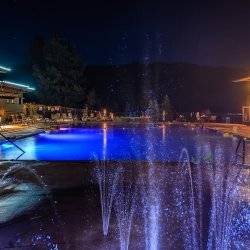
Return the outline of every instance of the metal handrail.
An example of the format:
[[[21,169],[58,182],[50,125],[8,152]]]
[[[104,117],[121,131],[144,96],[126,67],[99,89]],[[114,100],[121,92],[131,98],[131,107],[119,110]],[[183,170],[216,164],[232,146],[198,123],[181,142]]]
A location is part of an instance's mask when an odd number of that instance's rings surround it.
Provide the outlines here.
[[[0,131],[0,135],[7,141],[12,144],[22,152],[22,156],[25,152],[26,153],[24,150],[11,140],[7,137],[1,132]],[[16,159],[20,158],[21,154],[20,156]]]
[[[235,155],[236,153],[236,158],[237,156],[241,158],[242,158],[242,163],[244,166],[246,159],[246,139],[242,137],[240,137],[237,145]],[[242,143],[242,153],[239,153],[240,146]]]

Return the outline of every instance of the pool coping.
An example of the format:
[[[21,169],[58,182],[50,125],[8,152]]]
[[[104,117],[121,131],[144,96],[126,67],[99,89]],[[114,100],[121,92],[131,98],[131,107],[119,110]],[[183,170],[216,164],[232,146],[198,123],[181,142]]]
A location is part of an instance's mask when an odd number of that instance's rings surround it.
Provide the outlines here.
[[[45,133],[46,131],[42,129],[36,129],[38,130],[28,133],[30,132],[22,133],[21,131],[19,132],[13,132],[1,131],[1,133],[3,133],[6,138],[10,139],[8,140],[16,141],[26,138],[38,135],[38,134]],[[6,143],[6,139],[4,138],[0,135],[0,144],[4,143],[5,141]],[[13,136],[8,136],[11,135]],[[5,133],[7,134],[4,134]]]

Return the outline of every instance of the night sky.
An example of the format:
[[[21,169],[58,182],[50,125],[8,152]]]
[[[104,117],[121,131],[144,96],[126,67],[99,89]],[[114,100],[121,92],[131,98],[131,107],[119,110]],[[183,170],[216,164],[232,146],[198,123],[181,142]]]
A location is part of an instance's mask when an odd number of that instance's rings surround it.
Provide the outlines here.
[[[250,67],[250,1],[245,0],[209,1],[196,1],[192,0],[186,1],[169,1],[165,0],[159,1],[124,1],[99,1],[91,0],[87,1],[37,0],[1,0],[0,7],[1,11],[0,18],[1,22],[0,37],[0,65],[12,66],[26,62],[28,57],[28,50],[35,35],[42,35],[48,38],[54,31],[62,34],[73,43],[87,64],[122,64],[136,62],[151,62],[155,61],[172,62],[187,62],[208,65],[245,66]]]

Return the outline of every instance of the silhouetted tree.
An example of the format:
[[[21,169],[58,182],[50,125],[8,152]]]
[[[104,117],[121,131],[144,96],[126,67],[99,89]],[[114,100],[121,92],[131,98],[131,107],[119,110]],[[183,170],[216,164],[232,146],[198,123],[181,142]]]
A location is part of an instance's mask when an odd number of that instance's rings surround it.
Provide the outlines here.
[[[87,105],[91,108],[95,108],[97,103],[97,99],[95,90],[93,89],[91,89],[90,91],[89,89],[86,100]]]
[[[58,35],[55,35],[42,46],[42,42],[35,41],[33,48],[33,72],[34,76],[38,81],[38,89],[37,87],[38,98],[41,103],[48,104],[53,104],[81,108],[86,100],[86,84],[84,80],[84,67],[80,59],[76,53],[75,50],[71,44]]]
[[[37,66],[41,66],[43,62],[44,58],[44,55],[45,41],[43,37],[39,35],[37,35],[34,39],[33,43],[31,47],[30,52],[31,66],[35,65]]]

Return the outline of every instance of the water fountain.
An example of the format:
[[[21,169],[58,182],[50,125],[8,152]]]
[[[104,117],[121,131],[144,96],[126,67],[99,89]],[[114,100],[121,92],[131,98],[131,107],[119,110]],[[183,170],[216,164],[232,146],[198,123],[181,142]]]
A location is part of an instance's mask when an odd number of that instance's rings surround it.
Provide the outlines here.
[[[249,192],[244,189],[250,182],[249,173],[247,178],[247,169],[244,169],[238,160],[230,157],[231,152],[225,152],[219,141],[211,144],[202,136],[203,131],[199,130],[193,138],[194,152],[184,147],[178,152],[179,160],[168,162],[159,158],[160,140],[167,141],[172,131],[166,131],[164,126],[163,131],[158,130],[155,126],[147,128],[143,148],[135,147],[135,150],[127,151],[124,154],[133,154],[137,156],[135,160],[113,161],[107,156],[107,146],[110,138],[107,129],[103,137],[104,150],[100,153],[102,160],[95,159],[95,168],[84,166],[84,170],[75,172],[84,174],[84,186],[77,186],[77,189],[70,189],[66,195],[59,193],[58,197],[62,199],[60,203],[62,210],[68,216],[67,209],[74,213],[77,230],[73,234],[79,245],[87,242],[88,245],[95,244],[94,248],[109,248],[128,250],[129,249],[157,250],[157,249],[247,249],[249,238],[249,211],[250,211]],[[42,178],[33,168],[27,167],[21,163],[2,170],[0,180],[1,192],[13,192],[14,190],[20,193],[33,190],[35,195],[32,197],[47,198],[48,190]],[[34,237],[30,239],[37,245],[54,243],[43,231],[34,233]],[[65,247],[72,241],[70,229],[65,240]],[[95,218],[97,213],[101,211],[102,234],[100,234],[100,218]],[[16,215],[10,210],[11,217],[4,215],[8,220]],[[136,151],[136,148],[143,149],[146,148],[146,152]],[[21,185],[29,183],[29,188],[25,189]],[[95,197],[100,197],[100,203],[96,203]],[[80,198],[76,206],[74,204],[76,197]],[[94,176],[94,182],[87,181]],[[69,201],[65,208],[63,202]],[[155,130],[158,134],[157,139],[155,138]],[[72,168],[68,169],[71,175]],[[0,206],[1,206],[1,196],[0,196]]]
[[[187,224],[190,225],[191,229],[185,228],[184,232],[185,230],[189,230],[184,233],[184,243],[185,249],[198,249],[197,231],[196,214],[195,202],[194,191],[194,186],[191,167],[190,162],[188,150],[184,147],[181,152],[178,164],[179,172],[179,178],[182,178],[187,180],[186,185],[183,183],[188,191],[188,202],[189,206],[186,209],[186,215],[188,219],[191,221]],[[189,232],[191,231],[191,235]]]
[[[122,250],[127,250],[129,249],[130,237],[132,222],[133,215],[135,207],[135,201],[137,192],[137,188],[136,183],[132,182],[133,177],[131,175],[129,179],[127,177],[125,180],[124,175],[120,177],[118,186],[117,193],[115,200],[115,211],[117,219],[119,232],[120,248]]]
[[[192,249],[228,249],[229,247],[233,231],[232,216],[237,210],[233,196],[238,192],[238,177],[241,166],[233,159],[226,159],[226,154],[218,145],[214,150],[206,144],[199,140],[197,148],[197,156],[191,167],[188,161],[188,153],[185,149],[186,160],[184,162],[187,166],[191,193],[188,195],[190,199],[189,203],[192,210],[191,216],[192,226],[192,240],[193,244]],[[180,209],[184,209],[183,204]],[[181,213],[181,210],[177,212],[177,214]],[[179,164],[183,161],[180,159]]]
[[[35,208],[38,204],[42,203],[45,199],[49,200],[52,207],[53,211],[55,211],[54,202],[50,195],[47,185],[43,182],[42,176],[40,176],[36,173],[35,168],[43,164],[30,164],[19,162],[14,163],[9,163],[7,167],[3,166],[0,175],[0,223],[4,223],[13,219]],[[43,234],[42,230],[42,226],[40,224],[40,232],[34,233],[31,240],[31,244],[35,246],[37,245],[44,244],[54,250],[58,249],[56,244],[53,243],[52,237],[48,234]],[[15,241],[15,243],[8,243],[14,246],[20,246],[26,241],[25,237],[18,236]]]
[[[146,174],[144,178],[140,176],[140,184],[142,204],[144,204],[143,209],[144,230],[145,244],[145,248],[148,250],[154,250],[159,249],[160,245],[160,227],[161,229],[160,221],[160,217],[162,212],[161,206],[162,208],[161,199],[161,186],[160,188],[161,181],[157,177],[156,172],[157,174],[157,169],[154,163],[154,155],[156,148],[154,143],[154,139],[151,134],[150,126],[146,129],[148,129],[147,142],[146,140],[147,150],[147,155]]]
[[[107,161],[97,161],[98,163],[95,169],[95,175],[97,179],[99,188],[100,196],[100,200],[102,213],[103,233],[106,237],[108,235],[110,218],[113,202],[117,189],[117,187],[119,176],[122,170],[120,163],[116,163],[119,165],[115,166],[113,165],[115,164],[109,164],[109,162]]]
[[[207,249],[226,249],[230,248],[233,225],[232,223],[233,215],[237,209],[235,196],[237,192],[239,183],[238,184],[238,179],[240,171],[242,167],[237,160],[232,158],[230,161],[228,159],[224,159],[223,155],[225,155],[221,147],[216,147],[214,154],[215,158],[213,164],[213,177],[214,178],[210,177],[211,183],[210,182],[211,192],[211,205],[209,223],[208,239],[207,244]]]
[[[199,142],[197,158],[191,163],[187,149],[183,148],[181,152],[176,172],[167,182],[171,183],[169,187],[170,189],[172,200],[168,201],[173,204],[166,205],[165,220],[166,224],[170,216],[178,228],[174,231],[169,227],[169,236],[173,242],[178,242],[176,246],[186,249],[227,249],[231,246],[232,237],[235,233],[233,222],[235,216],[240,218],[243,221],[235,204],[235,196],[238,193],[239,177],[242,166],[237,163],[233,158],[229,159],[223,158],[226,154],[221,148],[217,146],[214,151],[203,142]],[[161,248],[161,239],[159,235],[162,237],[162,211],[164,207],[161,203],[163,202],[161,192],[162,187],[160,178],[155,183],[156,177],[156,166],[152,160],[155,148],[148,144],[149,153],[147,173],[148,180],[143,180],[140,185],[142,188],[141,196],[144,206],[144,225],[146,246],[145,249],[157,249]],[[244,225],[241,229],[250,228],[245,219]],[[245,207],[244,211],[248,211],[250,202]],[[199,151],[202,147],[205,152]],[[243,247],[246,245],[240,241]]]
[[[145,245],[147,250],[155,250],[159,248],[159,238],[160,224],[159,222],[161,210],[161,206],[160,191],[157,186],[158,184],[154,174],[155,170],[152,162],[149,162],[147,169],[147,174],[145,179],[140,179],[142,205],[144,203],[143,210],[144,229]]]
[[[24,212],[28,209],[31,209],[40,202],[48,195],[48,191],[40,176],[39,177],[32,168],[28,167],[21,163],[13,164],[7,169],[2,172],[0,182],[1,191],[3,194],[0,204],[2,203],[1,207],[1,212],[0,221],[2,222],[7,221]],[[22,206],[19,205],[22,204]]]

